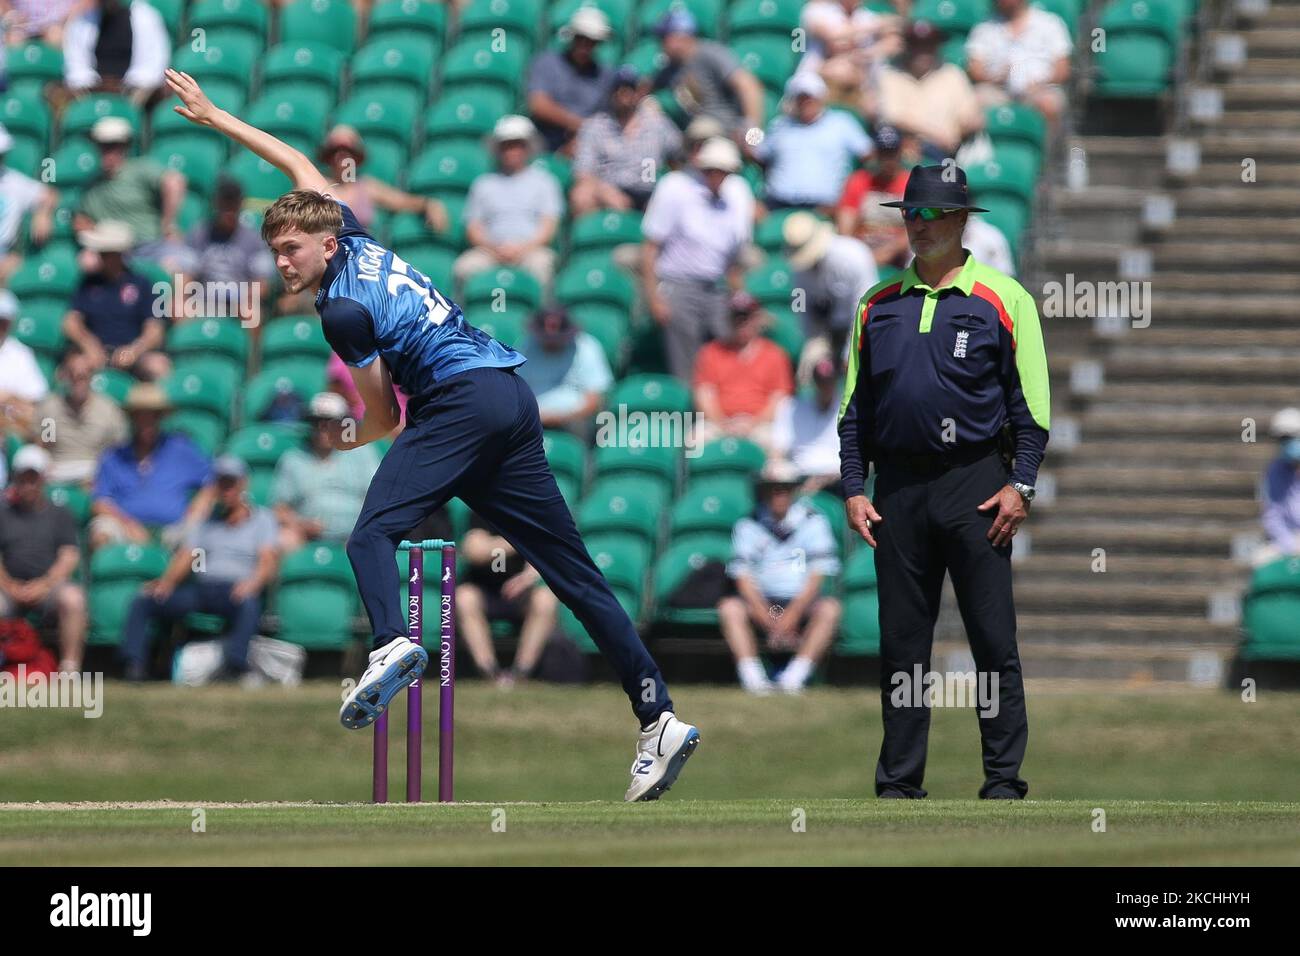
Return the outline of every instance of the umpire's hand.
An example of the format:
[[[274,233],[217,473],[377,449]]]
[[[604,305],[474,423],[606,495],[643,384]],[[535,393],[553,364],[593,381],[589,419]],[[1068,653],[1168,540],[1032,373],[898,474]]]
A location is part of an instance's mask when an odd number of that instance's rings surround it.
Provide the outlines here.
[[[1006,485],[977,508],[980,512],[984,512],[996,505],[998,509],[987,536],[996,548],[1009,544],[1018,527],[1029,514],[1022,496],[1011,485]]]
[[[876,510],[868,497],[864,495],[857,495],[846,499],[846,511],[849,525],[854,530],[874,549],[877,543],[872,532],[872,526],[881,523],[883,519]]]

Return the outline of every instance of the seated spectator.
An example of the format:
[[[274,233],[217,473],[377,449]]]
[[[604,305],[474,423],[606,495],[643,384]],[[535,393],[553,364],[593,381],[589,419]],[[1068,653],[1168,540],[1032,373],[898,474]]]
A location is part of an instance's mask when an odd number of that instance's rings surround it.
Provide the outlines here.
[[[373,443],[344,451],[336,449],[350,414],[346,401],[334,392],[321,392],[311,399],[307,417],[310,426],[307,447],[288,449],[277,462],[270,499],[280,526],[280,550],[289,553],[317,540],[338,544],[344,544],[355,525],[371,481],[379,465],[380,456]]]
[[[964,71],[955,65],[943,62],[941,49],[944,33],[928,21],[915,21],[908,26],[902,68],[887,66],[880,71],[878,101],[868,105],[867,113],[878,123],[887,123],[906,133],[915,134],[921,141],[924,161],[936,163],[953,156],[966,138],[984,128],[984,114],[974,90]]]
[[[567,46],[561,51],[546,50],[536,55],[531,66],[528,85],[528,110],[548,150],[572,155],[574,140],[584,120],[594,114],[607,102],[612,75],[610,69],[598,62],[595,55],[598,45],[610,38],[611,28],[605,13],[593,6],[579,6],[561,32],[569,34]]]
[[[125,223],[130,229],[132,244],[128,250],[136,258],[158,263],[170,274],[189,272],[190,257],[177,227],[177,218],[186,195],[187,181],[183,174],[167,169],[150,157],[127,158],[133,134],[130,124],[120,117],[108,116],[97,121],[91,129],[91,139],[97,144],[100,154],[100,169],[96,179],[84,192],[73,226],[79,233],[107,220]]]
[[[858,121],[844,110],[826,110],[826,84],[816,73],[805,72],[796,74],[786,84],[783,105],[787,114],[774,119],[767,133],[753,150],[754,157],[765,169],[765,203],[769,209],[790,208],[823,209],[828,215],[837,203],[850,170],[872,153],[872,142]]]
[[[968,219],[962,238],[962,246],[969,250],[977,261],[1013,277],[1016,273],[1015,262],[1007,238],[1000,229],[977,214],[972,214]]]
[[[657,185],[642,222],[641,278],[644,298],[651,315],[663,329],[670,373],[685,381],[689,379],[701,345],[707,338],[724,338],[731,332],[726,317],[727,288],[738,289],[742,278],[742,257],[752,237],[755,204],[748,183],[736,174],[740,167],[740,153],[731,141],[720,137],[705,142],[695,154],[692,169],[666,174]]]
[[[1063,86],[1069,79],[1073,45],[1068,28],[1058,15],[1030,4],[1028,0],[995,0],[997,15],[994,19],[975,25],[966,42],[968,72],[977,85],[976,90],[983,107],[998,105],[1012,100],[1027,103],[1037,108],[1053,127],[1059,124],[1066,102]]]
[[[452,270],[460,287],[471,276],[494,267],[520,267],[528,271],[544,285],[548,287],[554,271],[555,252],[550,245],[563,210],[563,202],[558,182],[550,172],[530,164],[537,140],[536,129],[527,117],[511,115],[497,121],[492,136],[498,170],[480,175],[471,185],[464,211],[467,242],[471,247],[456,259]]]
[[[140,681],[148,679],[155,626],[161,622],[174,622],[195,611],[220,616],[226,623],[224,665],[227,676],[238,676],[247,670],[248,645],[255,635],[262,611],[262,594],[277,573],[276,521],[269,511],[252,503],[247,494],[247,465],[235,456],[222,456],[212,466],[216,485],[203,495],[206,507],[197,526],[186,535],[161,577],[144,585],[130,606],[119,649],[127,680]]]
[[[27,614],[36,609],[44,620],[56,619],[59,633],[59,672],[76,672],[81,669],[87,629],[86,599],[82,587],[70,580],[79,562],[76,520],[68,510],[47,500],[45,483],[51,456],[39,446],[25,445],[16,452],[13,462],[13,481],[0,507],[0,618]]]
[[[1264,473],[1261,492],[1263,529],[1266,535],[1266,543],[1252,555],[1253,564],[1259,566],[1281,558],[1300,554],[1300,409],[1286,407],[1275,414],[1270,424],[1270,432],[1278,444],[1278,455],[1267,467]]]
[[[651,91],[671,89],[679,105],[691,116],[705,115],[717,119],[729,137],[742,140],[751,129],[754,135],[760,134],[765,111],[762,86],[754,75],[742,67],[732,52],[720,43],[698,39],[696,19],[686,8],[676,7],[664,14],[654,29],[667,63],[651,80]]]
[[[770,693],[773,688],[759,655],[754,628],[762,632],[768,650],[779,652],[794,651],[794,656],[775,678],[775,686],[788,693],[800,692],[831,645],[842,613],[839,600],[822,594],[823,581],[840,573],[838,551],[828,519],[809,504],[794,497],[801,480],[798,471],[783,461],[768,461],[756,483],[757,506],[753,515],[741,519],[732,530],[732,558],[726,569],[735,586],[736,594],[723,597],[718,606],[721,630],[736,663],[738,676],[745,691],[756,694]]]
[[[891,14],[882,14],[860,4],[860,0],[812,0],[803,6],[800,16],[800,24],[806,36],[806,51],[800,61],[798,71],[818,72],[832,90],[832,101],[857,107],[877,65],[897,54],[901,48],[898,18]]]
[[[50,480],[60,483],[73,482],[89,485],[93,479],[99,460],[107,450],[126,441],[129,434],[126,416],[114,400],[91,388],[94,370],[88,356],[73,352],[65,357],[58,371],[58,378],[64,388],[48,395],[37,408],[32,432],[42,440],[52,459],[49,475]]]
[[[578,132],[573,166],[574,184],[570,194],[571,212],[574,218],[598,209],[645,209],[658,176],[682,148],[682,136],[676,126],[664,115],[657,102],[639,90],[640,76],[634,68],[625,65],[616,72],[606,110],[595,114],[584,121]]]
[[[66,23],[63,41],[65,87],[76,96],[91,92],[112,92],[125,94],[137,107],[145,109],[161,97],[165,70],[169,64],[172,45],[165,23],[156,9],[143,0],[84,0]]]
[[[5,45],[12,47],[19,46],[31,40],[36,40],[57,48],[62,47],[66,22],[78,0],[6,0],[6,4],[0,5],[0,10],[6,5],[12,13],[6,18]]]
[[[779,404],[794,391],[790,359],[780,347],[761,335],[768,317],[756,300],[745,291],[732,294],[728,305],[732,330],[727,338],[710,342],[700,350],[693,380],[694,406],[701,419],[696,426],[696,441],[702,444],[725,435],[744,437],[770,450],[772,421]]]
[[[30,235],[34,245],[41,246],[48,240],[53,228],[53,213],[58,203],[58,193],[53,189],[6,165],[7,156],[15,142],[4,126],[0,124],[0,284],[6,284],[23,261],[17,250],[23,217],[30,212]]]
[[[216,304],[219,314],[237,317],[255,330],[260,330],[260,323],[252,324],[255,313],[260,317],[260,306],[265,288],[275,274],[274,258],[256,230],[242,223],[239,218],[244,196],[242,188],[234,179],[219,177],[213,193],[210,219],[193,227],[184,240],[189,251],[189,278],[205,284],[205,304],[225,290],[225,301]]]
[[[538,663],[547,642],[556,627],[557,598],[545,585],[539,585],[540,577],[537,571],[520,557],[509,542],[475,514],[459,548],[467,567],[457,583],[455,598],[458,628],[480,674],[505,689],[530,675]],[[491,636],[490,621],[507,620],[519,627],[519,642],[511,668],[504,671],[499,666]]]
[[[815,352],[814,359],[829,355],[839,356],[844,349],[863,294],[879,281],[877,266],[871,250],[856,238],[837,234],[830,223],[815,218],[811,213],[800,212],[791,215],[784,221],[782,230],[787,262],[791,268],[793,287],[804,292],[804,308],[801,314],[808,343],[804,353]],[[805,372],[810,370],[810,364],[800,360]],[[808,381],[806,373],[800,381]]]
[[[605,394],[613,384],[613,376],[602,346],[593,336],[577,327],[566,309],[558,306],[541,310],[532,317],[527,335],[519,347],[529,360],[516,370],[537,396],[542,427],[569,429],[581,435],[588,434],[593,417],[603,404]]]
[[[72,347],[87,357],[96,370],[109,367],[129,372],[139,378],[153,382],[170,374],[171,363],[163,351],[166,322],[154,314],[154,295],[152,281],[126,267],[124,256],[133,243],[130,228],[122,222],[104,221],[94,228],[78,234],[78,238],[85,249],[98,255],[90,261],[96,267],[83,277],[63,321],[63,329]]]
[[[161,422],[174,408],[162,388],[152,383],[138,383],[130,389],[124,407],[130,422],[130,437],[125,443],[109,450],[100,461],[95,478],[89,534],[91,550],[113,542],[147,543],[157,530],[166,544],[174,544],[184,533],[182,525],[202,510],[203,502],[193,495],[210,479],[210,460],[183,434],[163,431]]]
[[[895,200],[903,196],[910,167],[919,160],[919,144],[914,136],[904,136],[896,127],[881,123],[873,132],[875,151],[867,167],[853,171],[846,181],[837,205],[836,214],[837,232],[862,239],[869,197],[873,194],[884,194]],[[904,241],[906,237],[900,226]]]
[[[370,228],[377,207],[394,213],[406,212],[421,214],[429,228],[435,232],[445,232],[449,224],[446,207],[438,200],[407,193],[373,176],[359,171],[366,158],[365,145],[359,133],[348,125],[337,125],[328,134],[319,152],[319,159],[330,169],[331,195],[350,207],[363,227]]]
[[[838,428],[841,383],[836,360],[826,356],[813,365],[811,374],[814,390],[811,396],[798,395],[786,398],[778,407],[773,423],[771,447],[773,454],[792,464],[805,478],[799,494],[810,495],[825,488],[838,492],[840,480],[840,447]]]
[[[36,403],[45,398],[49,390],[48,384],[32,350],[10,334],[19,310],[17,298],[7,289],[0,289],[0,435],[7,431],[22,435],[29,435],[34,424],[33,415]]]

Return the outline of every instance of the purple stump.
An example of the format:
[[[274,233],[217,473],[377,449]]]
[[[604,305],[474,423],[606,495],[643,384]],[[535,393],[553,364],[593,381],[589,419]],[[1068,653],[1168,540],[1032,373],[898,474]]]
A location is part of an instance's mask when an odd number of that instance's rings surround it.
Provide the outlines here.
[[[388,751],[387,712],[377,718],[374,724],[374,748],[372,786],[372,800],[376,803],[386,803],[388,798]]]
[[[454,705],[455,655],[455,632],[454,628],[456,573],[456,551],[453,543],[442,547],[439,667],[440,700],[439,707],[439,802],[453,802]]]
[[[410,684],[407,694],[407,739],[406,796],[407,802],[421,802],[422,753],[422,681],[418,679]],[[408,636],[414,644],[422,645],[422,604],[424,586],[423,551],[418,547],[412,547],[409,553]]]

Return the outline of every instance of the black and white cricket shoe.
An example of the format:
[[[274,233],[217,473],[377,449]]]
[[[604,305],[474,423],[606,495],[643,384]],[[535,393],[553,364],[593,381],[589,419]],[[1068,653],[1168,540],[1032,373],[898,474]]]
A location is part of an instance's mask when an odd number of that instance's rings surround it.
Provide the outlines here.
[[[674,784],[682,768],[699,744],[700,736],[697,728],[681,721],[671,712],[665,711],[653,727],[640,733],[635,757],[631,772],[631,783],[624,799],[628,802],[656,800]]]

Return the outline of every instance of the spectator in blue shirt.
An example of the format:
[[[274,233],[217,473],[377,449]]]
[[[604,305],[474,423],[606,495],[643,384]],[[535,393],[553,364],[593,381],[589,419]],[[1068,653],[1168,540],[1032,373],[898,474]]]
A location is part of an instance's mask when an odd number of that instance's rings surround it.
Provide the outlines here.
[[[124,256],[134,243],[131,228],[123,222],[106,220],[79,234],[78,239],[88,252],[97,254],[88,260],[92,265],[75,292],[63,321],[63,330],[73,346],[89,358],[96,370],[109,367],[127,371],[145,380],[157,381],[170,373],[170,362],[162,350],[166,328],[164,320],[154,314],[154,296],[151,280],[127,268]]]
[[[829,215],[833,214],[848,176],[853,167],[872,153],[873,144],[857,119],[842,110],[826,110],[827,85],[816,73],[804,72],[795,75],[786,83],[784,105],[789,114],[774,119],[765,136],[753,152],[755,159],[766,168],[766,204],[773,209],[796,207],[821,210]]]
[[[823,579],[840,574],[838,550],[828,519],[806,501],[795,497],[803,478],[794,465],[775,458],[766,464],[756,484],[758,503],[753,514],[741,519],[732,530],[732,558],[726,569],[738,593],[724,597],[718,606],[721,629],[734,658],[743,688],[753,694],[767,694],[774,688],[760,660],[754,631],[756,626],[765,636],[769,651],[794,651],[794,656],[774,680],[776,687],[788,693],[799,693],[832,643],[842,613],[839,600],[822,594]]]
[[[532,318],[528,333],[520,349],[529,359],[516,371],[529,385],[537,396],[542,424],[546,428],[564,428],[586,436],[593,415],[602,407],[605,394],[613,383],[613,377],[603,349],[595,337],[577,327],[569,313],[561,306],[541,310]]]
[[[1300,409],[1288,408],[1280,410],[1272,419],[1270,430],[1279,443],[1279,454],[1268,466],[1264,474],[1262,492],[1262,523],[1268,541],[1252,558],[1257,567],[1279,558],[1300,553]]]
[[[182,534],[182,526],[201,506],[193,494],[209,480],[210,460],[185,435],[162,431],[162,421],[173,408],[164,390],[153,383],[140,383],[132,387],[124,406],[131,423],[131,435],[128,442],[105,453],[98,466],[93,493],[90,545],[92,550],[108,543],[125,541],[143,543],[150,541],[155,530],[162,531],[164,543],[174,543]]]

